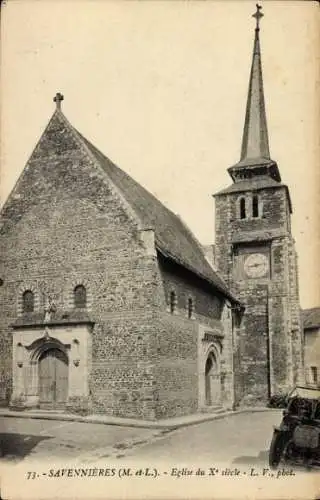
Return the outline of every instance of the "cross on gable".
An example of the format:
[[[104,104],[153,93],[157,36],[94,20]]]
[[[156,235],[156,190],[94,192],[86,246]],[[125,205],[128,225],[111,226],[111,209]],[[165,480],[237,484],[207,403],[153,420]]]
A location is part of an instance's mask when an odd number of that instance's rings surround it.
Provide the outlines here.
[[[64,99],[64,96],[59,92],[57,92],[54,98],[53,99],[53,100],[56,104],[56,108],[59,109],[61,109],[61,103]]]
[[[256,4],[256,5],[256,12],[251,16],[254,17],[256,20],[256,29],[260,29],[259,28],[260,19],[265,15],[261,12],[262,6],[258,4]]]

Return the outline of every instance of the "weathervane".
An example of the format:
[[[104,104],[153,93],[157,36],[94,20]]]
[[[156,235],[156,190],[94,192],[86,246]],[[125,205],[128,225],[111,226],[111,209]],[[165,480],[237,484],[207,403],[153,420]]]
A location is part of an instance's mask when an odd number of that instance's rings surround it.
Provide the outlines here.
[[[259,25],[260,23],[260,19],[265,15],[261,12],[262,6],[258,4],[256,4],[256,12],[251,16],[254,17],[256,20],[256,30],[258,30],[260,29]]]

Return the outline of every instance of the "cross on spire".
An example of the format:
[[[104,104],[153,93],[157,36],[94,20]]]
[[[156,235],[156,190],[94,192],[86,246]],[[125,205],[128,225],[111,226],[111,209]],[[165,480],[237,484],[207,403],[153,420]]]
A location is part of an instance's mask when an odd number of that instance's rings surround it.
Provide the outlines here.
[[[260,23],[260,19],[265,15],[261,12],[262,6],[258,4],[256,4],[256,12],[251,16],[254,17],[256,20],[256,29],[258,30],[260,29],[259,25]]]
[[[61,109],[61,103],[64,99],[64,96],[59,92],[57,92],[54,98],[53,99],[53,100],[56,104],[56,109]]]

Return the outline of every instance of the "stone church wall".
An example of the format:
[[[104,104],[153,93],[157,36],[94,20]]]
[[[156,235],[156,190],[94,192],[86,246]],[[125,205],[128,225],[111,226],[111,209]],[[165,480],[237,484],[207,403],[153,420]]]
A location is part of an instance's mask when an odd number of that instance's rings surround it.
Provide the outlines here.
[[[1,275],[4,285],[0,288],[2,311],[0,321],[1,377],[1,395],[3,403],[7,404],[11,393],[12,377],[12,323],[17,319],[19,296],[23,291],[32,287],[38,299],[37,304],[39,312],[43,312],[46,298],[51,295],[58,310],[69,310],[72,305],[70,301],[75,286],[82,283],[86,286],[88,297],[88,311],[95,325],[92,335],[92,359],[87,361],[92,370],[90,381],[90,401],[73,401],[74,407],[89,406],[92,411],[110,412],[114,414],[152,416],[150,400],[152,396],[152,376],[147,361],[149,350],[150,328],[153,303],[157,296],[154,289],[157,287],[155,257],[148,257],[139,235],[138,227],[133,215],[123,201],[105,179],[105,175],[98,171],[71,136],[63,133],[63,125],[57,121],[52,124],[33,154],[9,201],[4,208],[1,230],[0,249],[2,258]]]
[[[161,294],[164,300],[164,308],[160,309],[157,319],[155,379],[157,383],[157,397],[156,414],[157,418],[195,413],[199,407],[199,379],[204,369],[199,363],[204,365],[206,361],[199,358],[199,331],[200,325],[203,330],[207,326],[210,331],[220,334],[223,330],[221,318],[224,305],[224,300],[210,290],[206,291],[204,284],[200,287],[195,276],[191,278],[186,272],[160,258],[160,270],[163,289]],[[231,340],[231,328],[226,328],[221,359],[222,370],[221,383],[225,383],[221,399],[216,404],[217,406],[225,404],[225,394],[230,399],[230,390],[232,365],[230,344]],[[170,312],[170,294],[173,290],[176,295],[176,304],[174,312]],[[193,299],[193,308],[192,317],[188,318],[188,298]]]
[[[262,285],[258,287],[238,287],[238,294],[239,298],[246,306],[246,311],[240,327],[236,332],[237,344],[237,348],[235,351],[235,364],[237,368],[234,375],[235,379],[235,404],[242,404],[245,402],[247,404],[263,401],[268,393],[268,379],[269,375],[268,356],[269,343],[268,320],[268,290],[266,285]]]
[[[156,407],[156,417],[160,418],[183,415],[193,413],[197,411],[198,394],[197,389],[198,382],[197,377],[197,324],[193,321],[185,318],[178,313],[174,316],[164,311],[160,313],[157,319],[156,348],[156,356],[154,368],[154,372],[157,390]]]
[[[303,330],[300,306],[299,291],[298,264],[297,253],[296,253],[294,240],[292,239],[289,244],[290,274],[291,316],[292,320],[291,326],[292,338],[292,348],[294,356],[293,373],[293,384],[300,383],[304,383],[305,378],[304,375],[303,337]]]
[[[59,218],[54,204],[50,203],[40,210],[36,207],[26,215],[21,223],[6,236],[7,249],[15,247],[15,253],[6,252],[5,282],[1,292],[6,295],[4,302],[7,313],[2,316],[1,331],[7,333],[0,338],[7,340],[3,354],[11,368],[11,325],[17,317],[17,295],[23,288],[28,289],[31,282],[40,297],[39,309],[43,311],[45,298],[50,293],[57,307],[63,310],[70,310],[69,296],[76,284],[84,283],[91,298],[90,316],[96,323],[92,335],[92,371],[90,379],[91,402],[92,410],[131,415],[146,411],[145,402],[151,387],[150,374],[146,376],[144,362],[149,356],[149,342],[152,305],[154,294],[154,260],[145,258],[144,251],[130,225],[122,221],[121,225],[117,224],[117,210],[116,206],[102,217],[93,204],[74,198],[59,201]]]

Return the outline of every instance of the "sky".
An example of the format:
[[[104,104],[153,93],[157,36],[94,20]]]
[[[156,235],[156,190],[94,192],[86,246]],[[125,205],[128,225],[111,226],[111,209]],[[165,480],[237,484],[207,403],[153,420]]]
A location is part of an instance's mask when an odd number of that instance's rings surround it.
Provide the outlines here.
[[[7,0],[1,11],[1,151],[0,194],[2,205],[15,184],[54,110],[53,97],[58,90],[64,94],[62,110],[71,123],[113,161],[155,195],[172,210],[180,215],[203,244],[214,243],[214,201],[211,195],[232,183],[226,169],[239,161],[253,43],[255,2],[239,1],[201,1],[13,0]],[[319,10],[317,2],[281,1],[265,0],[262,4],[264,13],[260,34],[265,95],[271,157],[278,163],[282,179],[289,187],[293,205],[292,229],[298,251],[301,304],[303,308],[320,306],[320,214],[319,203],[320,185],[319,102],[316,98],[319,91]]]

